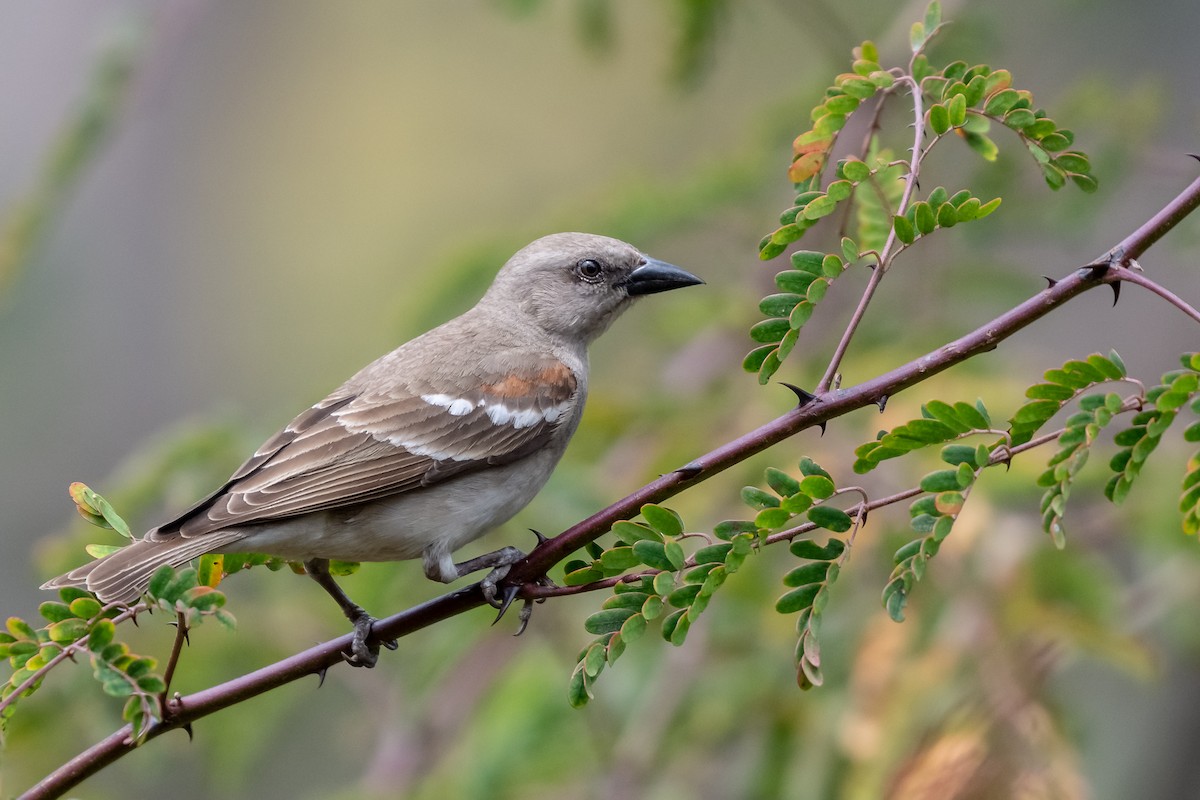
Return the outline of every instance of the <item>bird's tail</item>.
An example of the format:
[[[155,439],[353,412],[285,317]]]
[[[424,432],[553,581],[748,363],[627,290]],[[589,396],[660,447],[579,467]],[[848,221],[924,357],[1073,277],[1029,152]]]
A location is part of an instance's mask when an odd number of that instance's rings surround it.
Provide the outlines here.
[[[92,592],[104,603],[115,602],[131,604],[145,591],[154,572],[164,563],[177,568],[198,557],[218,550],[243,536],[239,531],[219,531],[188,539],[176,538],[166,541],[154,541],[147,539],[137,539],[129,545],[107,556],[84,565],[44,583],[41,588],[47,591],[72,586]]]

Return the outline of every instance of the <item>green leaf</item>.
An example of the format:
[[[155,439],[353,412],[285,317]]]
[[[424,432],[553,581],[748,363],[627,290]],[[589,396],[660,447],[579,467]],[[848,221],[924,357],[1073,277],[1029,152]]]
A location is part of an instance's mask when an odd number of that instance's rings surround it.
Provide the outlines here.
[[[584,627],[590,634],[601,635],[618,631],[627,619],[637,613],[635,609],[626,608],[604,609],[594,613],[585,620]]]
[[[753,349],[745,358],[742,365],[743,369],[748,372],[757,372],[762,366],[768,355],[776,351],[777,347],[773,343]]]
[[[807,300],[796,305],[789,317],[788,321],[789,325],[793,330],[797,330],[803,326],[811,317],[815,306]],[[814,281],[808,288],[817,283],[824,283],[824,281]]]
[[[770,294],[759,302],[759,311],[769,317],[787,317],[795,306],[804,298],[800,295],[791,293]]]
[[[766,343],[771,343],[778,342],[789,329],[789,322],[785,319],[770,319],[759,322],[750,329],[750,336],[755,341]]]
[[[931,0],[926,9],[923,23],[925,29],[931,36],[941,24],[941,8],[939,0]]]
[[[632,547],[622,546],[606,550],[600,558],[600,565],[605,571],[619,573],[639,565],[641,561],[634,553]]]
[[[633,544],[632,549],[635,556],[643,563],[655,569],[674,571],[675,567],[667,554],[663,543],[649,540],[642,540]]]
[[[836,490],[834,483],[828,476],[820,474],[808,475],[799,482],[798,486],[798,490],[809,497],[818,500],[823,500],[833,495]]]
[[[790,521],[792,514],[781,508],[768,508],[759,512],[756,516],[755,523],[758,528],[770,530],[784,526]]]
[[[816,198],[806,205],[801,214],[805,219],[816,220],[828,215],[836,209],[838,200],[826,194]]]
[[[586,567],[567,571],[564,576],[564,583],[568,586],[579,586],[601,580],[605,577],[604,573],[600,570],[590,566]]]
[[[59,643],[68,643],[82,638],[87,635],[87,623],[83,620],[76,618],[68,618],[52,624],[48,629],[49,637],[51,641]]]
[[[154,598],[163,597],[167,589],[175,579],[176,575],[174,568],[167,564],[162,564],[153,574],[147,588],[147,593]]]
[[[614,535],[623,542],[630,545],[643,540],[662,541],[662,535],[657,531],[645,525],[629,521],[619,521],[613,525],[611,530]]]
[[[782,497],[787,497],[795,494],[801,491],[801,483],[786,473],[773,467],[768,467],[765,472],[766,480],[771,489]]]
[[[906,218],[899,215],[893,216],[893,229],[898,239],[905,244],[912,244],[915,240],[916,236],[916,232],[911,222]]]
[[[969,147],[982,157],[985,161],[992,162],[997,160],[999,153],[998,147],[991,138],[983,134],[972,132],[965,133],[965,140]],[[981,214],[980,218],[987,215]],[[995,204],[998,205],[998,198]]]
[[[741,489],[741,498],[744,503],[749,506],[756,509],[775,508],[779,507],[780,503],[780,499],[774,495],[756,487],[748,486]]]
[[[912,205],[914,217],[914,223],[917,230],[923,236],[932,233],[936,228],[936,216],[929,204],[923,201],[918,201]]]
[[[586,684],[586,676],[582,664],[579,664],[573,672],[569,681],[567,693],[569,704],[575,708],[580,708],[584,706],[591,697]]]
[[[853,525],[853,520],[847,513],[842,510],[823,505],[813,507],[807,513],[809,521],[822,528],[838,533],[848,531]]]
[[[777,612],[781,614],[787,614],[794,613],[811,606],[821,586],[820,584],[809,584],[785,593],[777,599],[775,607]]]
[[[665,537],[679,537],[683,532],[683,522],[680,516],[674,511],[668,508],[654,504],[647,504],[642,506],[640,510],[643,517],[653,529]]]
[[[47,601],[40,604],[38,609],[41,616],[51,622],[57,622],[75,617],[75,616],[68,605],[54,601]]]
[[[797,557],[812,560],[832,560],[840,557],[845,550],[845,542],[836,538],[830,538],[826,545],[822,546],[809,539],[803,539],[794,541],[789,548],[791,553]]]
[[[953,127],[961,127],[966,121],[967,100],[964,94],[957,94],[949,99],[946,105],[950,122]]]
[[[929,473],[922,478],[919,485],[922,491],[930,493],[936,493],[946,491],[955,491],[961,488],[958,479],[958,470],[941,470]]]
[[[831,565],[831,561],[821,560],[799,566],[788,572],[783,579],[784,586],[797,587],[824,581]]]
[[[938,135],[945,134],[951,127],[948,110],[945,106],[939,103],[935,103],[930,108],[928,114],[930,128]]]
[[[675,578],[671,571],[666,571],[655,576],[653,580],[653,588],[655,593],[662,597],[668,596],[675,586]]]
[[[111,643],[115,635],[115,625],[110,619],[103,619],[96,622],[89,633],[88,637],[87,648],[93,652],[100,652]]]
[[[920,22],[914,22],[910,29],[910,44],[911,50],[915,53],[919,52],[924,46],[926,39],[926,34],[924,25]]]
[[[842,165],[842,173],[846,179],[857,183],[866,180],[870,175],[871,171],[869,166],[863,161],[853,158],[847,158]]]

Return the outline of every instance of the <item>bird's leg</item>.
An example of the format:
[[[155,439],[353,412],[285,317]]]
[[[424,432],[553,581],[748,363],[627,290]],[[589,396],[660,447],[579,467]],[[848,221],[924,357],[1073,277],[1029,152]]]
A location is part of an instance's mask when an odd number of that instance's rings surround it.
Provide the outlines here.
[[[364,609],[352,601],[335,581],[329,571],[329,561],[325,559],[312,559],[304,562],[306,573],[318,583],[337,603],[347,618],[354,626],[354,635],[351,646],[351,656],[345,660],[353,666],[374,667],[377,661],[380,644],[370,641],[372,626],[375,621]],[[396,640],[387,640],[380,643],[393,651],[399,646]]]
[[[519,593],[521,587],[513,585],[500,586],[513,564],[524,558],[526,554],[514,547],[508,547],[459,563],[452,562],[449,551],[434,546],[424,552],[424,571],[430,579],[448,583],[473,572],[487,568],[492,569],[480,582],[480,589],[487,601],[499,610],[495,621],[499,621]],[[525,599],[520,615],[520,622],[516,635],[524,631],[532,612],[532,600]],[[555,585],[548,576],[543,576],[536,581],[539,585]],[[533,529],[539,545],[547,540],[545,536]]]
[[[486,600],[495,607],[500,608],[502,600],[498,595],[498,586],[510,570],[512,564],[516,563],[525,557],[525,553],[514,547],[509,546],[454,565],[457,578],[487,568],[491,568],[490,572],[480,581],[480,588]]]

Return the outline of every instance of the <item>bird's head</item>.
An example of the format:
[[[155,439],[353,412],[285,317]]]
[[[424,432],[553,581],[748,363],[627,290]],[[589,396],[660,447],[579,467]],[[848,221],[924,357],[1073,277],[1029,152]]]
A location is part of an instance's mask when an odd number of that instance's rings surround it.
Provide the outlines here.
[[[485,299],[530,315],[541,328],[553,335],[588,343],[604,332],[615,318],[639,296],[704,283],[701,279],[673,265],[648,257],[629,244],[609,237],[579,233],[558,233],[538,239],[516,253],[499,272]]]

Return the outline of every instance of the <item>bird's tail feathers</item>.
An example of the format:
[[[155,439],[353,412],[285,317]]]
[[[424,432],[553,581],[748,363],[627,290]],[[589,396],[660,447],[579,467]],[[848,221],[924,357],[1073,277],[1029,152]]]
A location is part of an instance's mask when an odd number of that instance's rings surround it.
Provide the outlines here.
[[[243,536],[240,532],[230,530],[214,532],[190,539],[176,538],[169,541],[154,541],[139,539],[112,554],[88,563],[44,583],[41,588],[47,591],[72,586],[92,592],[103,602],[134,603],[146,589],[154,572],[163,564],[178,568],[195,558],[218,550]]]

